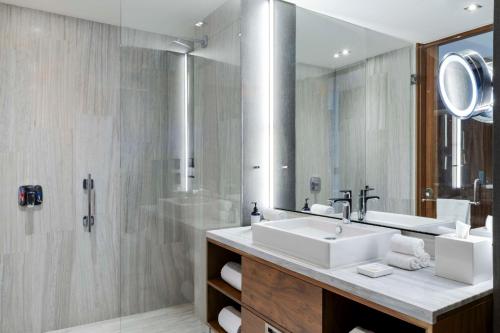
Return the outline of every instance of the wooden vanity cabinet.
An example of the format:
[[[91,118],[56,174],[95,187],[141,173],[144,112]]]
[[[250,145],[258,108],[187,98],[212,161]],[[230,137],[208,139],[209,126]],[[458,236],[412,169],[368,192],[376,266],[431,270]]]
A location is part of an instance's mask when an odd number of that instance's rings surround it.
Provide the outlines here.
[[[292,332],[299,332],[322,333],[323,325],[322,315],[323,313],[323,289],[251,259],[243,257],[242,264],[242,273],[243,277],[242,286],[242,303],[275,322]]]
[[[232,305],[242,312],[242,333],[349,333],[356,325],[375,332],[408,333],[490,333],[492,329],[492,299],[491,294],[440,316],[434,325],[419,320],[325,284],[225,245],[209,239],[207,245],[207,320],[213,333],[224,333],[217,323],[218,312],[225,306]],[[236,290],[223,281],[219,276],[221,268],[228,260],[242,263],[242,292]]]

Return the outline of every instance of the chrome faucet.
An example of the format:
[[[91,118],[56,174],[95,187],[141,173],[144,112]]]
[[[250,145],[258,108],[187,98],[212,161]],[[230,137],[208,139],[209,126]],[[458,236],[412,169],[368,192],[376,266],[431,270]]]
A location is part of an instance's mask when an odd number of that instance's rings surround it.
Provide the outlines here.
[[[367,209],[367,201],[371,199],[375,199],[378,200],[381,198],[378,196],[367,196],[368,192],[374,190],[374,188],[370,188],[367,184],[364,189],[361,189],[359,196],[358,215],[358,219],[359,221],[363,221],[366,215]]]
[[[350,190],[342,190],[339,192],[344,194],[342,198],[335,198],[329,199],[330,205],[333,207],[334,204],[338,202],[343,202],[342,219],[343,223],[351,223],[352,200],[352,191]]]

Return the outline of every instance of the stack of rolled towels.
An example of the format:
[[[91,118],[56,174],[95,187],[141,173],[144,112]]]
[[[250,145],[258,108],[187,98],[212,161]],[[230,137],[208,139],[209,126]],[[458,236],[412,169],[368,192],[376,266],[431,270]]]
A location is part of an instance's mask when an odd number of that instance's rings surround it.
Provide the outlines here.
[[[418,238],[410,237],[397,234],[391,238],[390,246],[390,250],[387,254],[385,260],[388,265],[389,265],[407,270],[417,270],[423,268],[428,267],[430,263],[430,255],[424,251],[424,241]]]
[[[231,306],[227,306],[222,309],[219,313],[218,318],[218,322],[221,327],[228,333],[241,333],[241,314],[238,310]],[[242,280],[241,269],[241,265],[236,262],[227,262],[221,270],[221,278],[231,286],[236,289],[241,291]]]

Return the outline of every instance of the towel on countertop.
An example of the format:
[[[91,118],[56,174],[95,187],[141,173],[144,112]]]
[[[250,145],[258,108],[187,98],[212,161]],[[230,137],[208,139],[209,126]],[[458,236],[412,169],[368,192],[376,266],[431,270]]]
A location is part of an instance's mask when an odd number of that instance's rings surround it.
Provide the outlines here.
[[[227,306],[220,311],[218,317],[218,322],[221,327],[228,333],[241,333],[241,313],[232,306]]]
[[[335,212],[333,208],[333,207],[325,205],[317,204],[313,204],[311,207],[311,213],[319,215],[333,215]]]
[[[272,221],[287,219],[288,215],[286,211],[279,210],[270,208],[262,208],[261,210],[261,214],[265,220]]]
[[[446,199],[438,198],[436,203],[437,209],[437,219],[440,220],[454,222],[459,221],[470,225],[470,204],[469,200],[450,199]]]
[[[236,289],[241,291],[242,281],[241,266],[239,263],[233,262],[227,262],[223,267],[221,271],[221,278],[231,286]]]
[[[414,256],[409,255],[395,252],[389,251],[385,257],[385,261],[388,265],[396,267],[407,270],[417,270],[422,268],[420,259]]]
[[[390,243],[390,247],[391,251],[392,251],[412,256],[419,257],[425,255],[424,245],[425,245],[423,240],[418,238],[405,236],[399,234],[395,234],[391,239]]]

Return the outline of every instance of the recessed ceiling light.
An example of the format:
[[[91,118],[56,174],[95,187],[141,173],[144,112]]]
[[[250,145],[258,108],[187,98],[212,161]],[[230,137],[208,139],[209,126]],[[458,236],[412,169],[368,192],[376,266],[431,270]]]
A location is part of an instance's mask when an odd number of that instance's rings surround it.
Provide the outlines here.
[[[343,49],[342,51],[342,55],[346,56],[350,54],[350,50],[347,49]]]
[[[202,27],[204,24],[204,22],[202,21],[200,21],[194,24],[196,25],[194,26],[198,27]]]
[[[335,53],[334,56],[334,58],[339,58],[340,56],[340,54],[339,53]]]
[[[474,3],[472,3],[468,5],[463,9],[470,12],[473,12],[483,7],[482,6],[482,5]]]

